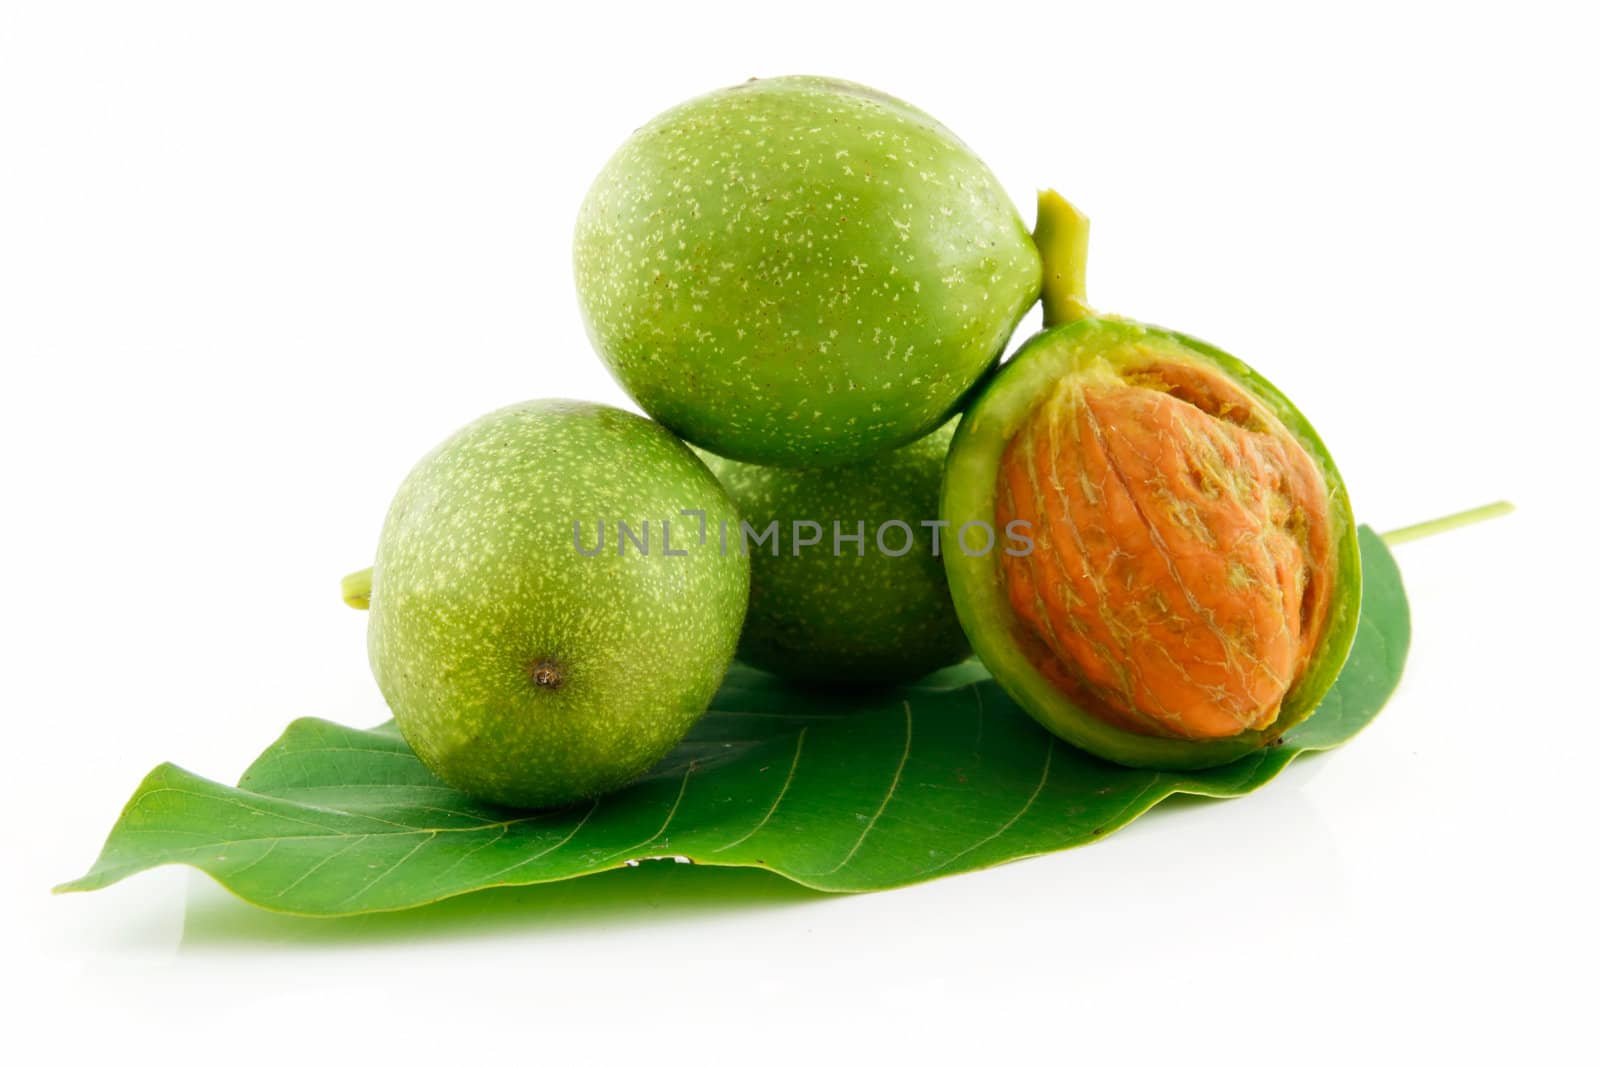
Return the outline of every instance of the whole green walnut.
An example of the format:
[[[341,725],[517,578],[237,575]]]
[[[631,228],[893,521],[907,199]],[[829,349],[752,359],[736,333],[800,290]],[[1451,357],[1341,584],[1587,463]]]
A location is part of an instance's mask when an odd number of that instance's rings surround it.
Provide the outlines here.
[[[746,558],[697,537],[684,511],[700,512],[712,525],[737,521],[733,506],[713,476],[686,446],[661,427],[629,412],[577,401],[541,400],[503,408],[463,428],[417,463],[388,510],[367,592],[363,574],[346,583],[347,600],[370,607],[368,642],[372,670],[405,738],[423,762],[446,783],[478,798],[517,807],[550,807],[585,799],[622,785],[660,760],[704,712],[731,661],[747,603],[749,566]]]
[[[581,310],[592,341],[611,372],[644,410],[693,444],[742,461],[797,468],[859,461],[915,440],[941,425],[996,358],[1041,289],[1041,260],[1014,206],[991,171],[945,127],[908,104],[860,85],[813,76],[751,80],[683,103],[637,130],[602,169],[581,207],[575,232],[574,263]]]
[[[751,561],[751,601],[737,652],[741,661],[791,679],[826,685],[887,684],[908,681],[968,657],[971,650],[954,611],[943,565],[934,550],[941,481],[945,458],[955,426],[953,422],[924,438],[862,464],[802,470],[756,466],[704,454],[707,464],[727,489],[750,532],[744,539]]]

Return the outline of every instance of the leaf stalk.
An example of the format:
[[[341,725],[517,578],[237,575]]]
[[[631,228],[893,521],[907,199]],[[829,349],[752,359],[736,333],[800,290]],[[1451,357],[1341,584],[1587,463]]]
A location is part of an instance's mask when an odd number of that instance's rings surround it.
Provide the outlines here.
[[[1507,500],[1492,503],[1389,531],[1380,535],[1386,545],[1392,546],[1425,538],[1509,514],[1515,510],[1513,504]]]

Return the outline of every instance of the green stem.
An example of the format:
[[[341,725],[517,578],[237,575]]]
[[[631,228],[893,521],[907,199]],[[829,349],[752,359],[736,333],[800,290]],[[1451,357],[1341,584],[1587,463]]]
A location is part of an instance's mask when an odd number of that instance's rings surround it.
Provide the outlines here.
[[[1078,320],[1094,314],[1086,300],[1086,268],[1090,220],[1054,190],[1043,190],[1038,195],[1037,216],[1033,239],[1043,261],[1042,301],[1044,327],[1049,327]]]
[[[341,580],[341,592],[344,602],[353,608],[365,610],[369,607],[371,594],[373,570],[369,568],[349,574]]]
[[[1510,514],[1515,508],[1508,500],[1493,503],[1393,530],[1380,535],[1387,545],[1392,546],[1432,536],[1489,519]]]

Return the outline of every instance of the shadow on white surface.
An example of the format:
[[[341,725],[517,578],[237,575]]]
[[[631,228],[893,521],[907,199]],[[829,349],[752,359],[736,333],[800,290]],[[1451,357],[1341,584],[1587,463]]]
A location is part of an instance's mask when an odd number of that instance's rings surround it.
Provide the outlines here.
[[[701,867],[667,861],[649,861],[639,866],[548,884],[481,890],[408,910],[335,918],[313,918],[263,911],[236,899],[204,875],[193,874],[179,952],[230,951],[244,946],[349,944],[474,938],[600,927],[613,928],[732,912],[789,907],[825,900],[829,897],[762,870]]]

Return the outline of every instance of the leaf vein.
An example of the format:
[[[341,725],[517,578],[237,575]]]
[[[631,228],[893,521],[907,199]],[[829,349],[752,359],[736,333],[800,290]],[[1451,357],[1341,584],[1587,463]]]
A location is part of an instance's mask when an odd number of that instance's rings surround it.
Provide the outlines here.
[[[342,848],[330,854],[306,870],[298,877],[274,894],[274,899],[280,898],[297,887],[327,864],[346,853],[368,838],[366,834],[350,841]]]
[[[883,814],[900,783],[910,752],[912,737],[912,709],[909,700],[902,700],[905,720],[905,744],[888,790],[883,799],[854,844],[842,859],[833,868],[820,873],[828,875],[835,874],[846,866],[855,856]]]
[[[391,875],[419,852],[423,848],[438,837],[436,831],[419,841],[403,856],[361,888],[340,902],[340,906],[346,905],[364,895]]]
[[[555,851],[570,842],[588,821],[600,805],[600,800],[596,799],[584,816],[561,840],[541,851],[488,876],[485,880],[485,885],[493,884],[495,880],[503,877],[511,872],[534,862]]]
[[[929,869],[926,873],[930,875],[951,865],[970,853],[988,844],[1006,833],[1031,809],[1041,794],[1050,776],[1056,743],[1052,742],[1046,747],[1046,754],[1040,779],[1022,807],[994,832],[950,857],[942,863]]]
[[[593,864],[602,865],[628,854],[644,848],[659,839],[666,831],[679,808],[686,792],[688,781],[697,768],[692,763],[682,777],[678,793],[662,824],[652,836],[637,844],[611,854]]]
[[[792,784],[800,757],[806,732],[809,726],[799,732],[793,758],[785,780],[774,800],[758,823],[738,839],[712,850],[713,854],[732,848],[747,841],[763,828],[769,821]]]

